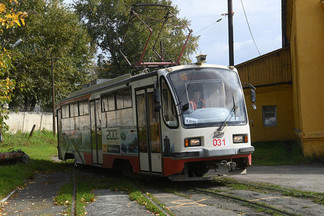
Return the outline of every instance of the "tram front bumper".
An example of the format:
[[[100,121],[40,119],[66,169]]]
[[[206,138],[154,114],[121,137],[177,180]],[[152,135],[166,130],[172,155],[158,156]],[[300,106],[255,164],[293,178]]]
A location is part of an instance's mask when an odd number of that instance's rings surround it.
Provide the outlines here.
[[[252,154],[254,151],[255,150],[253,146],[249,146],[251,147],[238,148],[224,149],[202,149],[194,151],[179,152],[175,152],[171,155],[175,158],[184,158],[203,157],[218,157],[232,155],[248,154]]]

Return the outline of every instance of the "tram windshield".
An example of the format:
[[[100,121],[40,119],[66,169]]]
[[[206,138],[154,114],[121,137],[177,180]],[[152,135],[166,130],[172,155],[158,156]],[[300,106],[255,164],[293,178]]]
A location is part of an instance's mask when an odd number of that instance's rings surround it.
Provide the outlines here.
[[[225,120],[227,125],[239,125],[246,124],[247,119],[244,102],[244,96],[241,88],[240,81],[236,72],[230,70],[215,68],[194,68],[190,69],[186,69],[170,73],[169,79],[176,93],[178,102],[177,103],[183,118],[183,122],[185,126],[203,126],[218,125],[223,124]]]

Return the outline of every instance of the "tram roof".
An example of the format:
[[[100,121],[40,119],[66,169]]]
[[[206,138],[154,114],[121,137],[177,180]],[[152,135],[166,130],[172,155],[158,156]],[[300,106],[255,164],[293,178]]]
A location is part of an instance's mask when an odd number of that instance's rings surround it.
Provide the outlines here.
[[[69,100],[89,94],[89,93],[98,91],[102,90],[106,88],[109,88],[127,83],[148,77],[156,75],[158,70],[153,71],[148,73],[144,73],[132,76],[129,72],[129,74],[125,74],[112,79],[110,79],[101,83],[89,86],[76,91],[69,94],[68,97],[60,101],[60,103]],[[235,68],[231,66],[227,66],[211,64],[198,64],[194,63],[192,64],[182,65],[172,66],[174,67],[163,68],[168,72],[172,72],[188,68],[196,68],[207,67],[224,69],[235,70]]]

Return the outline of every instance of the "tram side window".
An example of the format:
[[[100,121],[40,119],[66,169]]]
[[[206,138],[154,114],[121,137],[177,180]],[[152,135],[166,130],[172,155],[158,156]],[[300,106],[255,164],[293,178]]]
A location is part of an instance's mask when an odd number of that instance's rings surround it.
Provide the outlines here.
[[[102,112],[107,112],[108,110],[108,99],[106,96],[101,98],[102,106]]]
[[[78,103],[72,103],[74,104],[70,104],[70,107],[71,117],[77,117],[79,115],[78,108]]]
[[[62,106],[62,119],[69,118],[70,116],[70,112],[69,114],[70,109],[69,111],[69,105],[66,105]]]
[[[80,116],[87,115],[89,114],[89,110],[88,103],[87,101],[82,101],[84,102],[79,102],[79,110]]]
[[[105,112],[117,110],[115,108],[115,93],[111,93],[102,97],[102,111]]]
[[[178,127],[178,120],[174,102],[170,91],[165,80],[163,78],[162,80],[162,93],[163,105],[162,103],[163,109],[163,118],[166,124],[171,127]]]
[[[132,107],[131,92],[131,89],[124,89],[126,90],[118,91],[116,94],[117,105],[117,109],[121,109],[130,108]]]

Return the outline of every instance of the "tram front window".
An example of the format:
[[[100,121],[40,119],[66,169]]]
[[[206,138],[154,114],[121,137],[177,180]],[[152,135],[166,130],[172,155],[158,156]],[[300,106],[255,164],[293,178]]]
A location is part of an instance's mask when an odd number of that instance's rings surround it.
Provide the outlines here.
[[[182,113],[184,125],[189,126],[195,126],[197,125],[202,126],[219,125],[227,118],[227,125],[239,125],[246,124],[246,114],[244,102],[244,97],[238,76],[234,71],[224,69],[208,68],[201,68],[197,69],[185,69],[178,72],[174,72],[170,74],[169,79],[177,96],[179,107]]]

